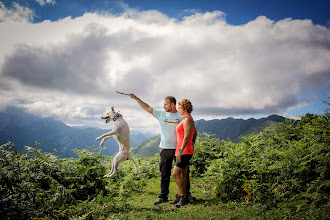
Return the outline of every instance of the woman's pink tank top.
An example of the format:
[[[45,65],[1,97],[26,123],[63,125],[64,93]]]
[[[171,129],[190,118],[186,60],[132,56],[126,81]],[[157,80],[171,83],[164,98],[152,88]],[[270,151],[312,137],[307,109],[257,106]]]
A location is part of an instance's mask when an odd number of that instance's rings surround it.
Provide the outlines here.
[[[193,116],[189,115],[180,122],[176,129],[177,133],[177,144],[176,151],[175,155],[177,155],[180,148],[181,148],[184,137],[184,130],[183,123],[186,118],[191,117]],[[192,141],[194,133],[194,128],[191,132],[191,134],[187,144],[183,151],[182,155],[188,154],[189,155],[193,155],[194,153],[194,151]]]

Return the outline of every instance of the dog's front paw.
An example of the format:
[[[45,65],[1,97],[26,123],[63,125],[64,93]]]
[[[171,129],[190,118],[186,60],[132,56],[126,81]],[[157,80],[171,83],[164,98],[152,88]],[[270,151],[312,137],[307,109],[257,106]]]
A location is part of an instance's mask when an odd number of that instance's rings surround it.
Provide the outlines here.
[[[104,175],[103,178],[111,178],[107,175]]]
[[[101,137],[99,137],[95,139],[97,141],[101,139]]]

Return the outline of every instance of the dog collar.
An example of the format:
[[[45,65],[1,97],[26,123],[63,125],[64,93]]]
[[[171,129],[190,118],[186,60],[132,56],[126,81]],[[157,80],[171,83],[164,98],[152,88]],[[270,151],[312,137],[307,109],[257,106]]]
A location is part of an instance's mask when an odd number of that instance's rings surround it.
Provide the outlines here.
[[[114,116],[113,118],[113,122],[114,121],[118,120],[116,119],[122,116],[118,111]]]

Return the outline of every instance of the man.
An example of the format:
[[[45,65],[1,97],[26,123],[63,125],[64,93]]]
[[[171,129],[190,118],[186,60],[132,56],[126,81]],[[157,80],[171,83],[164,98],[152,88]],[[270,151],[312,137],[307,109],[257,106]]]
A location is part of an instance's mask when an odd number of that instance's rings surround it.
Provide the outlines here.
[[[160,184],[160,193],[157,200],[154,204],[155,205],[168,201],[170,178],[172,174],[171,169],[175,154],[177,136],[176,135],[176,128],[179,123],[183,118],[179,113],[176,108],[176,100],[173,96],[169,96],[165,97],[163,104],[164,110],[160,110],[154,109],[133,94],[130,94],[130,97],[136,100],[139,105],[146,111],[154,116],[159,122],[161,129],[161,140],[159,145],[160,149],[159,168],[161,177]],[[190,183],[188,180],[187,186],[188,192],[190,187]]]

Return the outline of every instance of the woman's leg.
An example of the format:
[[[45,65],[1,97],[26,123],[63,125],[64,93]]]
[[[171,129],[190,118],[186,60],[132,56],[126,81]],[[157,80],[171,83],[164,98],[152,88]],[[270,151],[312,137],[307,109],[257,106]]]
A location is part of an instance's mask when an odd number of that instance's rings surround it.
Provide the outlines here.
[[[187,184],[188,180],[187,179],[188,165],[187,165],[181,174],[181,177],[183,181],[182,187],[183,185],[183,193],[181,193],[185,196],[187,196],[187,190],[186,192]]]
[[[185,169],[180,168],[176,166],[174,168],[173,175],[175,179],[176,183],[177,184],[179,188],[179,192],[178,195],[182,195],[186,196],[186,188],[187,180],[186,178],[188,167],[187,165]]]
[[[176,183],[178,186],[179,190],[178,195],[183,195],[183,185],[184,183],[182,177],[182,172],[185,170],[179,167],[175,166],[174,165],[173,176],[174,178]]]

